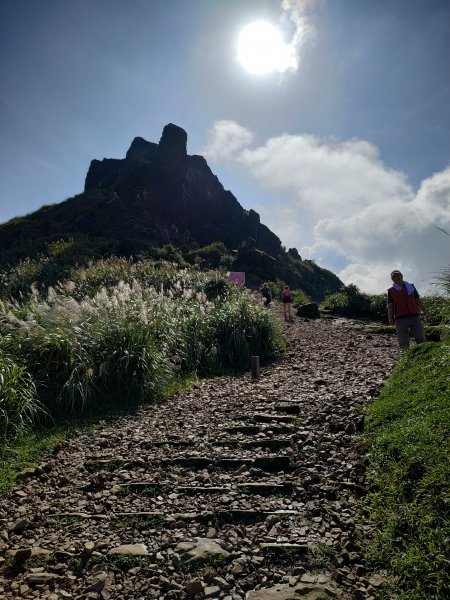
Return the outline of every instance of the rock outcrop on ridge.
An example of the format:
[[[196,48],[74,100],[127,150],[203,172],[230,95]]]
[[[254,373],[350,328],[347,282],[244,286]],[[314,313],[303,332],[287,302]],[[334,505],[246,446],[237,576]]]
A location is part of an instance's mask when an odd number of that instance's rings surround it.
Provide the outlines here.
[[[140,137],[134,139],[123,160],[107,159],[92,161],[85,181],[85,192],[96,190],[109,190],[117,194],[116,203],[128,208],[130,215],[141,214],[140,221],[131,219],[129,225],[134,236],[143,236],[151,229],[152,238],[161,242],[170,242],[175,231],[182,238],[193,240],[201,247],[216,241],[221,241],[230,249],[238,248],[240,243],[250,238],[258,248],[271,255],[277,255],[281,249],[281,240],[265,226],[260,223],[259,215],[253,210],[245,211],[231,192],[225,190],[217,177],[213,174],[204,158],[196,155],[189,156],[186,149],[187,135],[184,129],[169,123],[164,128],[159,144],[149,142]]]

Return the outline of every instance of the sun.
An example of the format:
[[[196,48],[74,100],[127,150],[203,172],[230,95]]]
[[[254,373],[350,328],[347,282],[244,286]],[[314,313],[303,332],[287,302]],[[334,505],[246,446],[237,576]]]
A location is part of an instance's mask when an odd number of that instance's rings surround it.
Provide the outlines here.
[[[256,74],[265,74],[276,71],[281,73],[290,68],[294,69],[297,68],[297,59],[294,45],[285,43],[279,29],[265,20],[251,23],[240,32],[237,45],[237,58],[244,68],[250,72]]]

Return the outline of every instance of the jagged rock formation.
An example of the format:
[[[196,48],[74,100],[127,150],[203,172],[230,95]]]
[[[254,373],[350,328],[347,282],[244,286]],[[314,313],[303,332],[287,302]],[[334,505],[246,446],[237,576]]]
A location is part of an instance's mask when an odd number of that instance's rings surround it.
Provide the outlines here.
[[[92,161],[87,174],[83,193],[62,203],[45,207],[25,217],[13,220],[0,226],[0,268],[16,264],[20,260],[46,251],[48,245],[60,239],[82,241],[84,254],[138,256],[165,244],[173,244],[185,255],[215,242],[222,242],[234,260],[232,269],[246,271],[249,284],[259,285],[263,279],[281,279],[293,287],[300,287],[315,299],[321,299],[325,292],[335,291],[343,285],[336,276],[308,261],[302,261],[296,249],[284,250],[278,237],[261,223],[257,212],[244,210],[230,190],[225,190],[202,156],[187,155],[187,132],[173,124],[167,124],[164,129],[158,145],[136,136],[123,159],[107,158]]]
[[[153,236],[160,243],[171,241],[171,232],[176,232],[202,246],[220,240],[230,249],[237,248],[241,242],[250,238],[258,247],[272,255],[280,252],[281,240],[260,222],[259,215],[253,210],[245,211],[231,192],[225,190],[219,180],[211,171],[205,159],[200,156],[188,156],[186,151],[187,135],[183,129],[169,123],[164,128],[159,144],[148,142],[140,137],[134,138],[124,160],[108,159],[92,161],[85,181],[85,191],[108,190],[116,194],[115,200],[128,208],[130,215],[141,214],[140,222],[133,221],[130,228],[135,236],[145,235],[151,226]]]

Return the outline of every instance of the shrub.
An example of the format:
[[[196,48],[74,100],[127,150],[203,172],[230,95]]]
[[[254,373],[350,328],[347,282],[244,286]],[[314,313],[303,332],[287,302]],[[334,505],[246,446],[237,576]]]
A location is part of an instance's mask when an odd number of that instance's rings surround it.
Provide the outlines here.
[[[40,291],[44,290],[49,286],[53,286],[67,277],[71,270],[88,262],[88,257],[92,258],[93,250],[87,241],[81,238],[76,240],[59,240],[48,244],[46,250],[33,259],[27,258],[21,261],[14,267],[6,271],[0,272],[0,297],[16,299],[27,297],[31,293],[32,287]]]
[[[232,266],[233,258],[229,251],[223,242],[215,242],[206,246],[193,251],[188,254],[188,258],[193,262],[209,268],[216,269],[220,267],[228,269]]]
[[[435,295],[433,296],[422,297],[422,301],[424,306],[427,310],[429,314],[428,321],[430,325],[441,325],[450,324],[450,297]]]
[[[302,305],[310,303],[311,301],[309,297],[306,293],[299,289],[293,291],[293,305],[295,309]]]
[[[341,291],[327,296],[323,304],[324,309],[333,314],[353,318],[365,318],[387,322],[386,294],[372,295],[363,293],[353,284],[343,287]]]

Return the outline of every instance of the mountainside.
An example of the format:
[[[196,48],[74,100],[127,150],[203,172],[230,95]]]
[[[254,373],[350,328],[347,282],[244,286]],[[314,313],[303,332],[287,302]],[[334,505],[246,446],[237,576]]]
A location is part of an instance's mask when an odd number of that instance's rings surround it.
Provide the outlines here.
[[[48,252],[51,245],[65,239],[65,254],[75,256],[80,263],[89,256],[103,256],[113,254],[123,256],[146,256],[156,248],[169,244],[176,246],[184,256],[195,260],[196,251],[218,242],[229,258],[227,266],[232,269],[246,271],[248,283],[258,285],[263,280],[281,279],[293,287],[300,287],[315,299],[321,299],[325,293],[338,290],[343,285],[336,276],[309,261],[302,261],[296,250],[292,248],[288,253],[282,248],[280,239],[261,222],[257,212],[244,210],[230,191],[226,191],[203,157],[186,155],[187,133],[176,125],[168,124],[164,128],[159,144],[149,142],[140,137],[134,139],[124,159],[92,160],[86,177],[84,193],[58,204],[43,207],[35,212],[0,225],[0,269],[14,266],[21,260]]]

